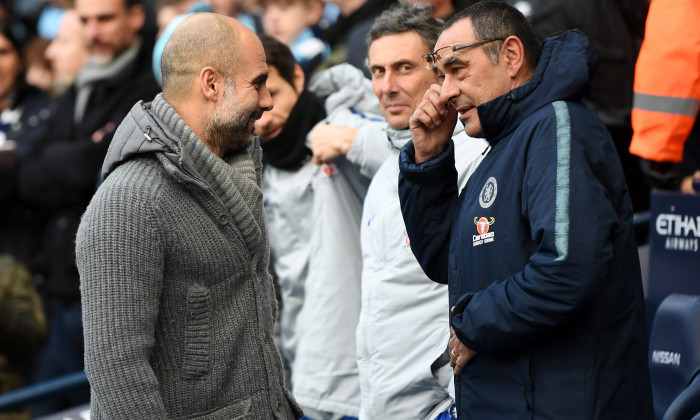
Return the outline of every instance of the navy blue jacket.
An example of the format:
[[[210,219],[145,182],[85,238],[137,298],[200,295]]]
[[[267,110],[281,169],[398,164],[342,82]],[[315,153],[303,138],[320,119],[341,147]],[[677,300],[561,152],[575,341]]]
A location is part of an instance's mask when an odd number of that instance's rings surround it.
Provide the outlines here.
[[[598,53],[580,31],[571,31],[544,42],[541,58],[531,81],[477,108],[491,150],[458,196],[452,142],[444,153],[422,164],[415,165],[413,143],[408,143],[401,151],[399,189],[402,209],[413,252],[431,280],[449,284],[450,306],[455,306],[451,322],[460,341],[478,353],[455,380],[459,419],[652,419],[643,292],[632,220],[633,212],[625,180],[613,142],[600,120],[580,100],[588,92]]]

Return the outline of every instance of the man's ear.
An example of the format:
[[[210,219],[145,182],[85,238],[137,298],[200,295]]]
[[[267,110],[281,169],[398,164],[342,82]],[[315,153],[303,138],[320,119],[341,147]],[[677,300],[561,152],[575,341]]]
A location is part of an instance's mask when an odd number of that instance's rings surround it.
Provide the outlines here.
[[[146,14],[144,6],[141,4],[135,4],[128,9],[127,14],[128,12],[129,25],[134,34],[135,33],[139,32],[144,25],[145,24]]]
[[[509,76],[513,78],[517,77],[525,67],[524,47],[521,40],[515,36],[510,36],[504,40],[501,53],[501,59],[506,61],[508,69]]]
[[[220,73],[217,70],[210,66],[206,66],[200,70],[198,81],[199,81],[201,91],[206,100],[217,102],[223,94],[224,83]]]
[[[293,79],[294,83],[294,87],[297,93],[299,93],[303,91],[305,82],[305,76],[303,71],[300,65],[299,64],[295,64]]]

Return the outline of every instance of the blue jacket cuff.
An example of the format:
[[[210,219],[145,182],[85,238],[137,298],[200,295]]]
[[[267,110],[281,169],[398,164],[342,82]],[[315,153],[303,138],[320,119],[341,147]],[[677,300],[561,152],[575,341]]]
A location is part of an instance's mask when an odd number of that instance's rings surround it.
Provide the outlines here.
[[[405,144],[401,150],[399,157],[399,163],[400,171],[407,181],[416,184],[432,184],[444,181],[445,174],[455,170],[454,149],[453,141],[449,140],[446,148],[442,153],[427,161],[417,164],[415,162],[415,149],[412,140]]]

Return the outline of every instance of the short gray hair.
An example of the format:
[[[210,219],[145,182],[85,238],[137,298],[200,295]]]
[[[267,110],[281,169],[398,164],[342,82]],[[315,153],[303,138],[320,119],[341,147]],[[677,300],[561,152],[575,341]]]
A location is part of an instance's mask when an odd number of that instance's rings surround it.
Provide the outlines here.
[[[166,100],[175,101],[184,99],[190,91],[191,85],[202,68],[210,66],[221,72],[224,76],[233,78],[242,50],[237,33],[226,21],[231,18],[211,13],[197,13],[186,18],[178,25],[163,49],[161,65],[163,93]]]
[[[432,16],[431,12],[435,9],[432,4],[419,2],[413,3],[405,0],[401,0],[398,4],[385,11],[379,16],[375,20],[366,37],[365,44],[366,51],[368,51],[372,43],[379,38],[388,35],[394,35],[412,31],[417,33],[430,51],[432,51],[442,29],[443,21]]]

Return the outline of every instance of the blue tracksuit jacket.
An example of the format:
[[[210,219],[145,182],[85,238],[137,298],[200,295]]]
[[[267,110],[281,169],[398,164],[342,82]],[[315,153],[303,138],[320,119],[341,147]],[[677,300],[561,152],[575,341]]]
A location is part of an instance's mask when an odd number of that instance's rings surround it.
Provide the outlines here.
[[[572,31],[545,41],[539,65],[529,82],[477,108],[491,150],[458,196],[452,143],[442,155],[416,166],[412,142],[405,145],[400,156],[399,190],[402,209],[413,251],[424,270],[435,281],[449,284],[450,306],[455,308],[451,322],[461,342],[479,353],[455,380],[459,419],[652,419],[643,293],[638,256],[633,230],[631,202],[614,144],[601,121],[579,101],[588,91],[598,54],[581,31]]]

